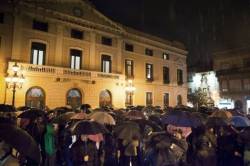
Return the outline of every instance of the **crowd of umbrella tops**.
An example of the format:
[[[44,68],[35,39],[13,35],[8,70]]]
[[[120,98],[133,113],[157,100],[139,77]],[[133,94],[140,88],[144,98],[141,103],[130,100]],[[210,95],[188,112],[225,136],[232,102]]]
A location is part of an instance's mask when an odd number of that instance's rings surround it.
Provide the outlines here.
[[[102,108],[91,110],[89,107],[86,112],[80,111],[76,112],[66,107],[59,107],[55,109],[47,111],[25,107],[21,107],[16,109],[8,105],[1,104],[0,107],[0,139],[3,140],[21,154],[28,157],[33,160],[39,162],[41,161],[41,156],[39,148],[33,138],[24,130],[17,125],[9,122],[10,118],[15,118],[18,122],[22,119],[33,120],[40,117],[50,117],[52,124],[64,124],[69,123],[68,127],[73,135],[87,135],[90,140],[97,142],[103,141],[103,134],[110,132],[106,127],[108,125],[113,127],[113,135],[118,139],[125,140],[128,142],[132,141],[135,137],[141,139],[155,141],[157,137],[162,137],[160,133],[168,131],[170,133],[177,129],[182,131],[183,136],[186,137],[192,132],[192,128],[196,128],[204,125],[214,127],[227,126],[231,125],[235,127],[246,127],[250,126],[250,121],[247,116],[235,110],[201,109],[198,111],[194,111],[190,108],[184,106],[173,108],[169,108],[162,110],[158,108],[150,107],[131,107],[127,109],[120,109]],[[127,154],[132,156],[136,154],[133,147]],[[163,140],[172,142],[170,139],[158,139],[158,141]],[[167,145],[171,146],[171,142]],[[156,144],[150,145],[155,146]]]

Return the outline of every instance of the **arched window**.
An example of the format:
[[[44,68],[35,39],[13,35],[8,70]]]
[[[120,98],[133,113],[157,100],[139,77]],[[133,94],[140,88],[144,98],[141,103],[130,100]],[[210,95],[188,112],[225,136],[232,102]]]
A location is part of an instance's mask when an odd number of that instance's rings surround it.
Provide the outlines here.
[[[112,106],[112,96],[110,91],[108,90],[104,90],[100,92],[99,99],[99,103],[100,107],[108,106]]]
[[[27,90],[26,95],[26,106],[29,107],[33,108],[37,108],[41,109],[45,107],[45,93],[43,89],[39,87],[31,87],[31,88]]]
[[[183,96],[179,95],[177,97],[177,105],[182,105],[182,97]]]
[[[82,102],[82,95],[79,89],[73,88],[74,89],[70,89],[67,93],[67,103],[65,104],[69,105],[74,109],[81,106]]]

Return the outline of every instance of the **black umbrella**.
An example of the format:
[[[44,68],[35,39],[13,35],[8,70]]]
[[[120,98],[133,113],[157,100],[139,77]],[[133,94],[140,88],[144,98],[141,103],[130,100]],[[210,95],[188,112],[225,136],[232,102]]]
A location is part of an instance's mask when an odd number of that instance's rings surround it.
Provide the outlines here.
[[[52,119],[52,123],[63,124],[65,124],[71,120],[71,117],[75,115],[75,113],[73,112],[68,112],[61,114],[58,116]]]
[[[27,111],[26,111],[20,114],[18,117],[19,118],[34,119],[38,118],[39,117],[44,117],[45,116],[45,112],[41,110],[37,109],[32,109]]]
[[[147,126],[151,127],[153,131],[154,132],[158,132],[162,131],[162,128],[154,122],[149,120],[141,119],[138,119],[134,120],[130,120],[137,123],[140,127],[143,132]]]
[[[16,111],[15,107],[14,107],[10,105],[4,104],[0,104],[0,112],[15,112]]]
[[[81,121],[77,122],[77,123],[74,129],[73,130],[73,134],[80,135],[92,135],[102,133],[106,133],[108,130],[102,125],[96,122],[92,121],[88,121],[84,120],[85,121]]]
[[[117,138],[130,141],[134,139],[134,138],[138,138],[137,139],[141,137],[141,133],[140,128],[138,124],[134,122],[124,122],[124,123],[118,126],[114,129],[114,132]]]
[[[209,117],[206,123],[206,126],[211,127],[228,126],[230,124],[229,120],[217,117]]]
[[[25,106],[20,106],[22,107],[18,107],[17,110],[18,111],[27,111],[32,108]]]
[[[165,124],[171,124],[176,126],[185,127],[197,127],[201,125],[202,125],[202,121],[198,118],[197,117],[192,115],[191,112],[186,111],[174,110],[175,111],[170,111],[170,112],[165,114],[162,119],[162,123]]]
[[[0,124],[0,139],[4,140],[4,142],[5,142],[17,150],[20,154],[25,156],[37,162],[38,163],[40,163],[41,159],[40,149],[39,148],[35,141],[27,132],[20,128],[14,125],[6,124]]]

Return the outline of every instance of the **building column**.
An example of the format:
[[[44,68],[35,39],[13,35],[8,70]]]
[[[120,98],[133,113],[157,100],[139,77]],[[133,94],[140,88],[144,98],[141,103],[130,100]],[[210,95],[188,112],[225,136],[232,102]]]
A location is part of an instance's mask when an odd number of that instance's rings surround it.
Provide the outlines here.
[[[117,70],[116,68],[117,72],[118,73],[122,73],[123,62],[122,61],[122,54],[123,44],[123,40],[120,38],[118,38],[117,41],[117,56],[116,54],[117,58],[117,62],[118,66],[117,64]]]
[[[13,35],[12,44],[13,42],[12,47],[12,51],[11,60],[15,60],[19,61],[20,60],[24,60],[20,58],[22,57],[21,55],[21,39],[22,31],[21,33],[22,27],[22,22],[20,16],[17,16],[16,13],[13,17]]]
[[[63,26],[59,24],[58,26],[57,24],[57,31],[56,40],[55,55],[55,63],[54,61],[55,66],[60,66],[64,65],[62,63],[62,58],[63,50],[62,52],[63,46]]]
[[[91,31],[90,36],[90,55],[89,53],[90,58],[88,59],[90,59],[89,68],[90,70],[94,70],[98,69],[96,67],[96,36],[95,32]]]

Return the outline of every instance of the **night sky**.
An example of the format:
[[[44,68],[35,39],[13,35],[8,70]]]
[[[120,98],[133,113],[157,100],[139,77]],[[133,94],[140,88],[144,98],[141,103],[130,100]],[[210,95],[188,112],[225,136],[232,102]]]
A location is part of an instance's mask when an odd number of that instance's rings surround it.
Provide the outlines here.
[[[188,59],[188,67],[190,68],[208,69],[212,67],[212,55],[214,52],[236,48],[250,46],[250,0],[90,0],[96,8],[105,15],[115,21],[134,28],[166,39],[171,41],[176,40],[183,42],[186,46],[189,52]]]

